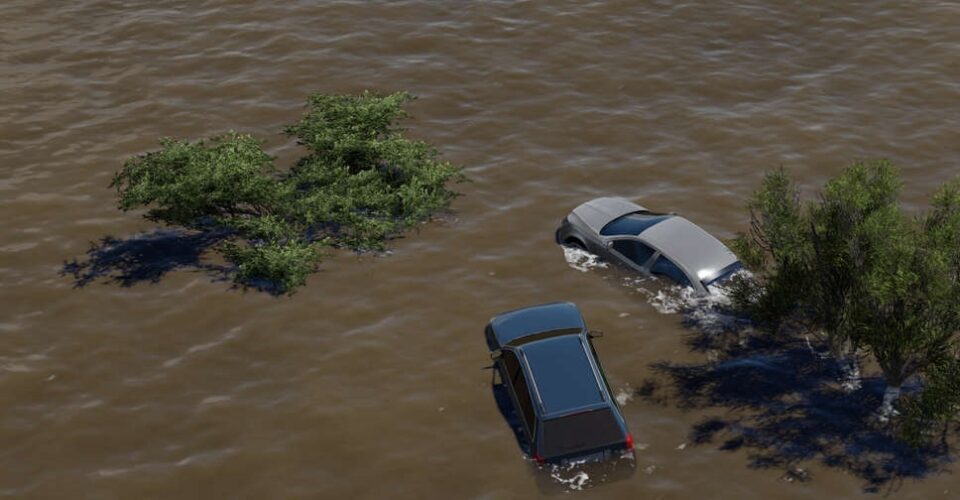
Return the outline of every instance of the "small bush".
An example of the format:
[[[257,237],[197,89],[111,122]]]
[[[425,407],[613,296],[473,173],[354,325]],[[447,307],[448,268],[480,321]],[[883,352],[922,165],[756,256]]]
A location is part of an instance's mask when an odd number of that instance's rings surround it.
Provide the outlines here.
[[[459,167],[439,159],[439,152],[427,143],[405,138],[397,122],[408,116],[401,107],[414,98],[402,92],[384,96],[366,92],[359,95],[312,95],[308,100],[308,110],[299,122],[284,129],[307,149],[307,154],[287,170],[279,171],[256,137],[234,132],[195,142],[161,139],[161,149],[129,159],[114,177],[111,187],[117,188],[120,210],[147,208],[147,219],[199,231],[230,230],[231,240],[218,248],[236,267],[235,279],[241,286],[266,281],[287,293],[304,284],[307,275],[315,271],[321,255],[320,247],[333,246],[359,250],[383,250],[387,240],[424,221],[448,206],[456,193],[447,188],[448,183],[465,179]]]

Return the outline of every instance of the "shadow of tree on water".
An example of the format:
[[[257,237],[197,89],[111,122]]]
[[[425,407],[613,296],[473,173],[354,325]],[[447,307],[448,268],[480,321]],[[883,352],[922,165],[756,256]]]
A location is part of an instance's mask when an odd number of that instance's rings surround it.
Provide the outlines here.
[[[205,263],[201,259],[205,252],[228,237],[229,233],[225,231],[188,232],[180,230],[157,229],[153,231],[123,239],[107,236],[92,244],[85,257],[65,262],[60,272],[61,276],[72,276],[75,288],[82,288],[93,282],[102,281],[128,287],[141,283],[157,283],[168,273],[177,269],[191,269],[207,273],[216,281],[229,281],[232,267]]]
[[[744,336],[723,346],[712,333],[696,333],[687,341],[693,351],[708,351],[709,362],[697,364],[677,364],[662,362],[652,365],[656,376],[645,381],[636,393],[647,401],[689,409],[726,409],[729,416],[707,418],[694,426],[690,438],[695,445],[717,444],[724,451],[745,450],[754,469],[782,468],[785,481],[807,481],[811,476],[801,465],[806,462],[818,462],[826,466],[841,469],[864,480],[864,492],[894,491],[907,479],[919,479],[941,471],[952,461],[946,442],[917,450],[900,442],[887,430],[878,425],[874,416],[881,402],[885,384],[880,378],[864,378],[859,389],[845,390],[837,382],[843,375],[841,367],[822,349],[798,339],[784,340],[769,336]]]

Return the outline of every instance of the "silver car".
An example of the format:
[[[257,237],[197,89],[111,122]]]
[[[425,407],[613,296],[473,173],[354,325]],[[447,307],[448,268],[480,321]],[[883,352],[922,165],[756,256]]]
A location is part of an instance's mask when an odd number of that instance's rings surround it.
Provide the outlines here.
[[[643,273],[665,276],[681,285],[693,287],[698,294],[708,294],[707,286],[718,284],[741,269],[741,264],[735,255],[719,240],[685,218],[672,214],[656,213],[623,198],[603,197],[586,202],[575,208],[562,222],[556,233],[557,244],[580,248]]]

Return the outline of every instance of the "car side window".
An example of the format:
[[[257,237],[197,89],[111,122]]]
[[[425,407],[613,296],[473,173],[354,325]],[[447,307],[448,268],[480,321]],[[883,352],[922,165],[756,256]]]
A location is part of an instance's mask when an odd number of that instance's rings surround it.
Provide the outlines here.
[[[521,417],[526,423],[528,431],[534,436],[535,434],[535,416],[531,397],[527,382],[522,370],[516,354],[511,351],[504,351],[502,357],[506,368],[508,381],[513,388],[518,400]]]
[[[651,268],[652,273],[666,276],[679,284],[683,286],[691,286],[691,283],[683,271],[672,262],[664,256],[660,256],[654,263]]]
[[[654,254],[654,250],[648,246],[638,241],[630,239],[613,240],[613,249],[634,263],[639,266],[643,266],[650,257]]]

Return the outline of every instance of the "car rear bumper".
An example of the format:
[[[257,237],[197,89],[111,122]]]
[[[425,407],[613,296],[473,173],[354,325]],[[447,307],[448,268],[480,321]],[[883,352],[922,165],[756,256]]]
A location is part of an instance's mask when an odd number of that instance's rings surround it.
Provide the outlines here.
[[[631,463],[635,461],[635,455],[633,450],[620,447],[608,447],[610,448],[595,449],[580,453],[546,459],[545,463],[567,466],[573,466],[585,464],[592,464],[612,462],[628,459]]]

